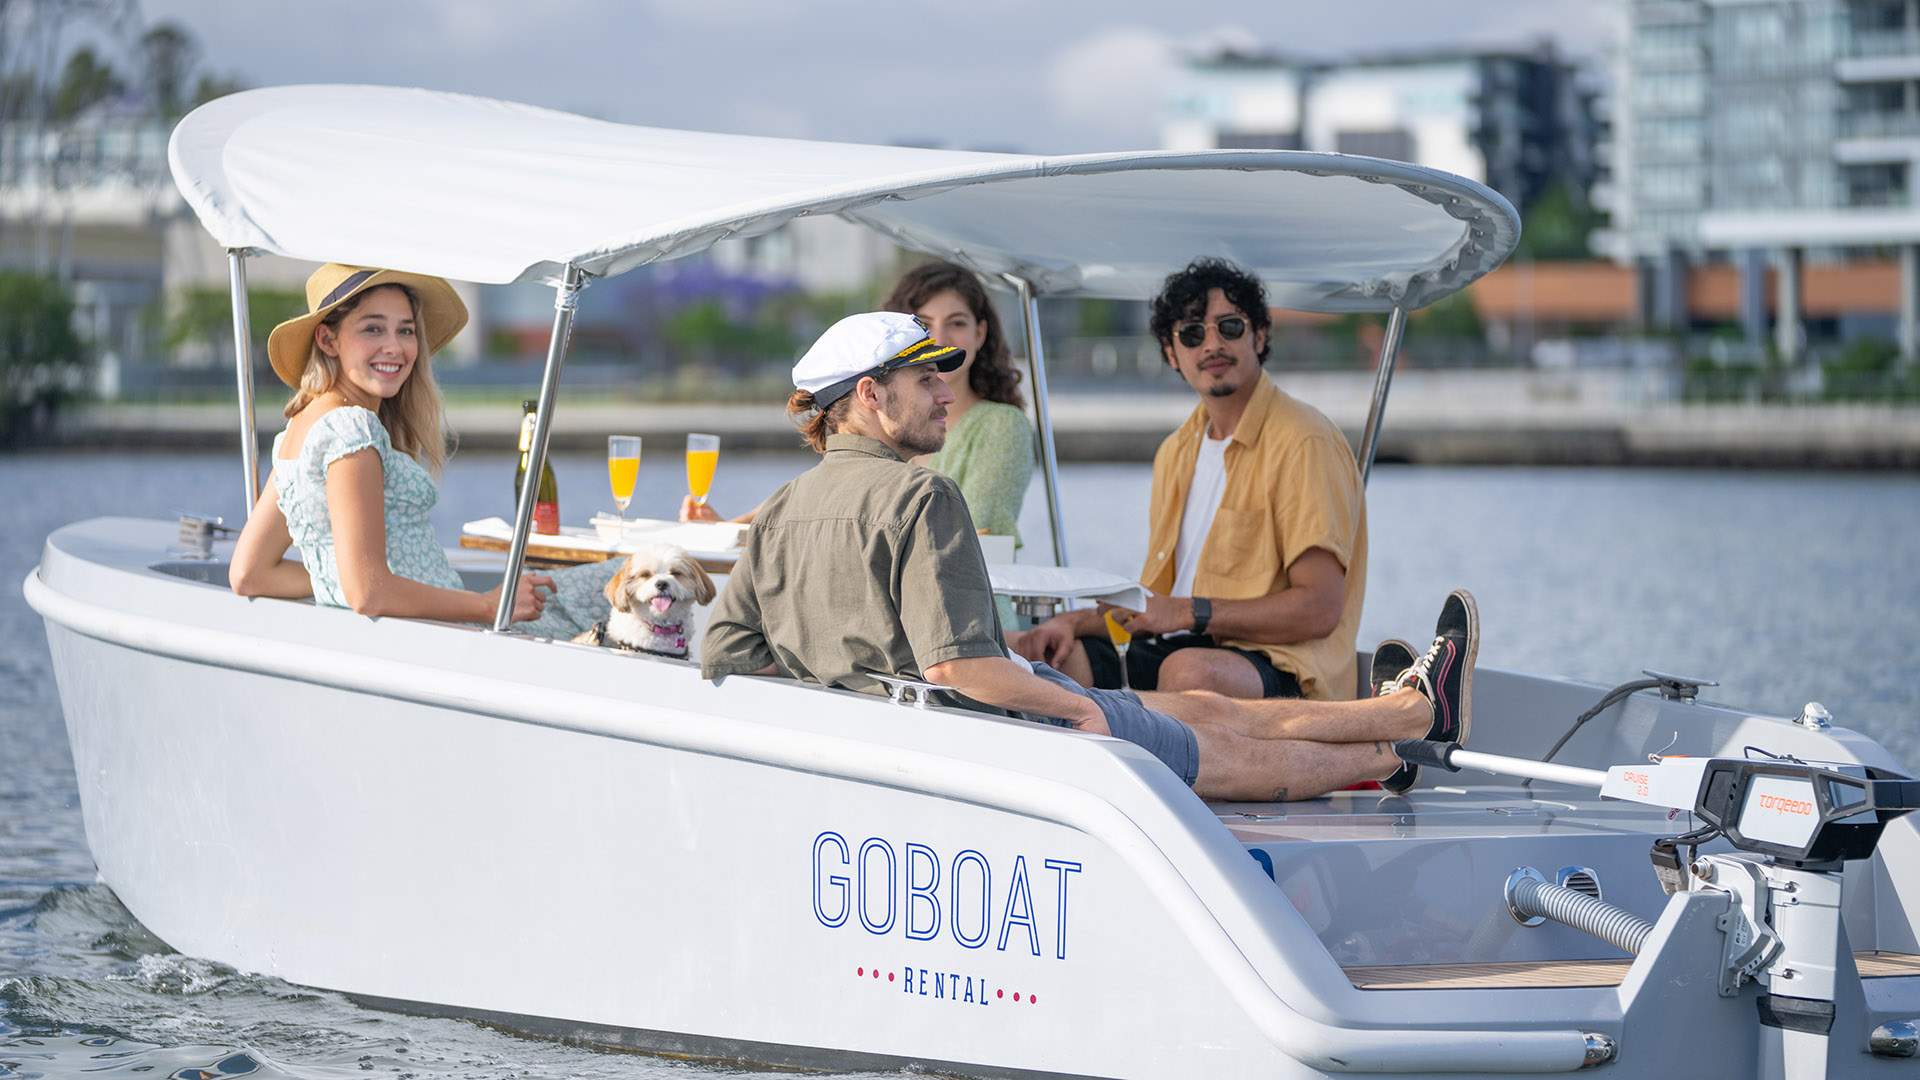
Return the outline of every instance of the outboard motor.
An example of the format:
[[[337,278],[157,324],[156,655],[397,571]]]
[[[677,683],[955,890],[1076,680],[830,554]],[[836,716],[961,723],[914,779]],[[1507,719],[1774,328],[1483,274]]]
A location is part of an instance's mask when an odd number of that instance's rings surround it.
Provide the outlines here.
[[[1613,766],[1605,772],[1467,751],[1454,744],[1413,740],[1396,746],[1404,759],[1456,771],[1462,767],[1595,789],[1603,797],[1687,811],[1705,823],[1698,830],[1656,841],[1650,857],[1667,893],[1710,890],[1728,895],[1729,908],[1718,924],[1725,936],[1718,993],[1734,997],[1747,982],[1761,982],[1759,1076],[1797,1079],[1827,1076],[1829,1035],[1835,1018],[1836,972],[1850,964],[1841,930],[1843,865],[1872,855],[1887,822],[1920,807],[1920,781],[1878,768],[1853,764],[1811,763],[1791,758],[1657,758],[1646,765]],[[1508,882],[1507,900],[1514,917],[1526,923],[1549,918],[1636,954],[1653,926],[1647,920],[1592,895],[1517,870]],[[1896,1022],[1874,1032],[1869,1049],[1879,1056],[1912,1056],[1912,1024]],[[1697,847],[1722,837],[1733,847],[1731,853],[1698,855]]]

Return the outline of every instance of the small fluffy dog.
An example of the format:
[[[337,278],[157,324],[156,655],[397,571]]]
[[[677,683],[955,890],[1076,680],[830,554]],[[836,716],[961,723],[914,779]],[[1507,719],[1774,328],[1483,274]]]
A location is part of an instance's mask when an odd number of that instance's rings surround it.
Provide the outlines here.
[[[633,552],[604,588],[612,609],[607,619],[575,638],[576,642],[681,658],[687,655],[693,605],[711,603],[717,591],[709,574],[683,549],[669,544],[652,545]]]

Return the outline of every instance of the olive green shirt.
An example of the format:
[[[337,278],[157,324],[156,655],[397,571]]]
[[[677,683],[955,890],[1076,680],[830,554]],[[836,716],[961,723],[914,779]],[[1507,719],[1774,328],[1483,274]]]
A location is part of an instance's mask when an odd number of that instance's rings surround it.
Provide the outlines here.
[[[867,672],[919,678],[931,666],[956,659],[1007,655],[985,563],[968,508],[951,478],[904,462],[885,443],[858,435],[834,434],[820,463],[775,492],[763,505],[708,625],[702,651],[704,677],[751,673],[773,665],[789,677],[856,690],[879,691]]]

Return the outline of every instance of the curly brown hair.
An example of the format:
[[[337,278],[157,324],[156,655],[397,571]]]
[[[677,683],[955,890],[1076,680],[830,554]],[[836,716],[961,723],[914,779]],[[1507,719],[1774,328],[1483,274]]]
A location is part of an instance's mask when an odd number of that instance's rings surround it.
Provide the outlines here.
[[[968,384],[975,393],[984,399],[1018,407],[1025,407],[1019,388],[1021,374],[1013,369],[1006,341],[985,288],[973,273],[951,262],[933,261],[913,267],[901,276],[881,307],[885,310],[913,314],[941,292],[951,290],[957,294],[986,329],[984,340],[969,370]]]

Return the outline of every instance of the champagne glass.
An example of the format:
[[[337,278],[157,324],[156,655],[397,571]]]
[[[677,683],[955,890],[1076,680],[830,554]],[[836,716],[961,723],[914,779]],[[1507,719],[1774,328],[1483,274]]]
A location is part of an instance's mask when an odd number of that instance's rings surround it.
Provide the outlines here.
[[[1118,651],[1123,651],[1130,642],[1132,635],[1116,618],[1116,613],[1119,609],[1109,607],[1105,609],[1103,613],[1106,630],[1109,638]]]
[[[717,466],[720,440],[716,434],[690,433],[687,440],[686,467],[689,492],[699,506],[706,504]]]
[[[609,436],[608,441],[608,473],[612,495],[618,508],[624,530],[625,514],[634,492],[642,450],[642,439],[636,436]]]

